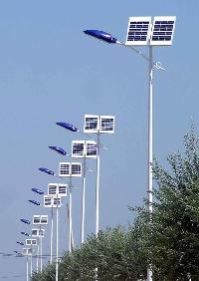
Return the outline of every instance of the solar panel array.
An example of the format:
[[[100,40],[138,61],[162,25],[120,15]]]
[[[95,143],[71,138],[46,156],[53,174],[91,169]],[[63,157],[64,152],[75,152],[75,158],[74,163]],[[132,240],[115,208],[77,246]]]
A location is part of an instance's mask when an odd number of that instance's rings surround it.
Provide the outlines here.
[[[151,18],[152,17],[130,17],[128,27],[126,40],[125,45],[129,46],[138,45],[142,46],[147,45],[154,45],[158,46],[161,45],[168,46],[172,44],[173,36],[175,27],[176,17],[174,16],[162,16],[158,17],[154,17],[153,22]]]
[[[78,162],[72,162],[74,163],[68,162],[62,162],[60,163],[59,164],[59,176],[62,177],[81,177],[82,175],[82,164]]]

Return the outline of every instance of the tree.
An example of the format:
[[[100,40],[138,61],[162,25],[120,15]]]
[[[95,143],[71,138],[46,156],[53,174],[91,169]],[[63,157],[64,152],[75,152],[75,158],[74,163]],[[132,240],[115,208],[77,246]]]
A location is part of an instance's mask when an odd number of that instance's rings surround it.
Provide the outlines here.
[[[169,281],[178,280],[184,281],[185,280],[199,280],[199,141],[192,129],[191,133],[186,135],[184,139],[185,150],[184,154],[178,153],[170,155],[168,159],[170,170],[166,171],[156,163],[154,166],[154,175],[157,185],[157,187],[154,193],[154,198],[152,220],[148,225],[148,229],[145,233],[145,238],[148,242],[149,263],[153,264],[153,269],[155,280],[165,280]],[[142,223],[147,223],[147,214],[143,211],[139,218],[142,218]]]

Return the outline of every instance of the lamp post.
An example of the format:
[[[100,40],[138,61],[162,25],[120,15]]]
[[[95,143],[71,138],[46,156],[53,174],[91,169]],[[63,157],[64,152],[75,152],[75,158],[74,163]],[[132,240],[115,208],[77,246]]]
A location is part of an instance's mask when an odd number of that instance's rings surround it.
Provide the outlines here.
[[[61,197],[59,191],[59,185],[57,184],[49,184],[48,189],[48,195],[45,195],[44,198],[44,207],[55,208],[56,208],[56,279],[54,280],[58,281],[58,272],[59,254],[58,256],[59,250],[58,246],[59,244],[59,213],[58,211],[61,206]],[[51,261],[52,259],[52,243],[51,245]],[[66,196],[66,185],[65,188],[65,192],[64,196]],[[62,186],[63,188],[63,185]]]
[[[33,225],[38,225],[41,230],[41,227],[47,225],[48,223],[48,215],[33,215]],[[39,238],[39,242],[37,250],[38,254],[37,255],[38,258],[40,255],[40,269],[41,273],[43,269],[42,252],[42,240],[43,236],[41,235]],[[37,271],[38,269],[38,264],[37,266]],[[40,249],[40,253],[39,255],[39,251]]]
[[[56,281],[58,281],[58,272],[59,254],[59,238],[58,229],[59,231],[58,224],[58,220],[59,216],[58,212],[58,208],[61,207],[61,197],[67,196],[67,185],[63,184],[51,183],[49,184],[48,185],[48,195],[44,196],[44,207],[50,207],[52,211],[54,207],[55,209],[56,207]],[[53,234],[53,227],[51,227],[51,233],[52,231],[51,238],[51,262],[52,264],[53,248],[53,238],[52,240]],[[53,221],[52,219],[51,226],[53,226]]]
[[[87,113],[84,117],[84,133],[89,134],[96,134],[97,142],[97,147],[98,153],[96,159],[96,169],[97,173],[96,178],[96,185],[95,200],[96,209],[95,211],[96,215],[95,234],[97,238],[99,231],[99,205],[100,185],[100,150],[101,146],[100,135],[106,133],[113,134],[115,129],[115,118],[114,116],[100,115],[89,115]]]
[[[23,256],[26,256],[26,280],[29,281],[29,256],[32,256],[32,249],[30,248],[23,248],[22,253]]]
[[[34,229],[36,228],[32,229],[31,236],[33,238],[37,238],[39,241],[42,236],[43,239],[45,230],[40,228],[38,229]],[[36,271],[38,274],[39,270],[39,243],[37,243],[37,254],[36,267]]]
[[[69,204],[69,224],[68,249],[70,253],[72,250],[72,178],[75,177],[81,177],[82,175],[82,163],[76,162],[60,162],[59,165],[59,176],[60,178],[65,177],[69,178],[68,190]]]
[[[81,216],[81,243],[84,243],[85,235],[85,207],[86,187],[86,168],[87,170],[86,164],[86,160],[87,158],[96,159],[98,152],[97,144],[95,141],[87,140],[76,140],[72,141],[72,149],[71,154],[73,158],[83,158],[82,184],[82,197]]]
[[[32,260],[33,246],[37,246],[37,239],[28,238],[27,240],[26,238],[26,246],[30,246],[31,252],[30,258],[31,256],[30,263],[30,275],[32,279],[32,270],[33,272],[32,264]]]
[[[84,33],[91,36],[111,44],[118,44],[132,49],[146,60],[148,61],[149,71],[148,69],[149,84],[148,107],[148,169],[148,186],[147,190],[148,194],[148,210],[150,215],[152,212],[153,197],[152,196],[152,184],[153,148],[153,72],[154,68],[163,69],[160,63],[153,63],[153,46],[168,46],[172,45],[173,38],[175,26],[176,17],[170,16],[165,17],[161,16],[162,17],[154,17],[153,19],[150,17],[130,17],[128,25],[126,41],[125,43],[120,42],[110,34],[102,31],[96,30],[85,30]],[[149,46],[149,57],[146,56],[141,52],[136,49],[137,46]],[[147,280],[150,281],[152,280],[152,273],[151,269],[148,269],[147,274]]]

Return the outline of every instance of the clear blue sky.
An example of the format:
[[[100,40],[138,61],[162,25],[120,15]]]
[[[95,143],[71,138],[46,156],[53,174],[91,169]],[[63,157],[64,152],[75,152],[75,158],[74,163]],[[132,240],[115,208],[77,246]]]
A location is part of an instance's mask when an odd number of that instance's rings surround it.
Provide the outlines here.
[[[20,231],[29,231],[28,227],[20,223],[19,218],[24,217],[31,219],[33,214],[47,214],[46,210],[29,205],[27,199],[39,199],[29,190],[33,187],[38,187],[46,191],[48,183],[56,181],[38,172],[38,167],[45,166],[57,171],[59,161],[64,161],[61,157],[48,150],[48,145],[60,145],[70,152],[70,144],[73,139],[82,139],[81,135],[74,135],[56,126],[55,121],[69,121],[81,129],[83,125],[83,115],[87,113],[98,114],[116,115],[116,134],[109,136],[103,136],[103,142],[108,149],[102,152],[100,228],[121,224],[127,226],[132,220],[132,214],[128,211],[128,206],[140,205],[146,194],[147,178],[146,174],[147,164],[147,64],[139,56],[127,49],[117,46],[111,46],[85,36],[81,31],[90,28],[104,30],[113,34],[120,40],[124,40],[129,16],[177,15],[177,21],[173,47],[155,48],[154,55],[156,60],[161,62],[167,67],[167,72],[155,71],[154,93],[154,154],[164,166],[167,154],[181,149],[183,136],[189,129],[192,121],[196,126],[199,118],[198,73],[198,50],[199,2],[195,0],[189,1],[185,0],[121,1],[106,0],[96,1],[91,0],[81,1],[31,1],[19,0],[17,1],[0,1],[0,91],[1,95],[0,112],[0,124],[1,138],[0,142],[1,168],[1,205],[0,220],[1,228],[0,251],[11,253],[15,250],[20,250],[15,241],[24,239],[19,235]],[[5,276],[7,281],[25,280],[25,259],[0,256],[0,280]],[[94,199],[95,177],[92,173],[88,178],[86,214],[86,233],[94,232]],[[78,244],[79,233],[81,182],[77,180],[74,184],[74,213],[75,239]],[[60,228],[61,252],[67,247],[67,228],[65,220],[66,211],[64,206],[61,211],[61,224]],[[44,252],[49,253],[49,235],[47,234],[44,243]],[[89,167],[94,169],[94,163],[90,160]]]

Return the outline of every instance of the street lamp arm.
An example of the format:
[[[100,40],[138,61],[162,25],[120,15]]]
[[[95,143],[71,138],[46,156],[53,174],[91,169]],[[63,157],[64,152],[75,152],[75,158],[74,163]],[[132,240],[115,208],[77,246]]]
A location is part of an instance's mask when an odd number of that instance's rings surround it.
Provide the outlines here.
[[[150,60],[148,56],[147,56],[139,50],[134,47],[130,46],[128,46],[123,43],[124,44],[120,44],[122,45],[126,47],[127,47],[135,52],[143,58],[144,58],[145,61],[149,62]],[[153,62],[153,67],[158,70],[161,70],[166,71],[166,70],[162,64],[161,62]]]
[[[148,56],[147,56],[139,50],[132,46],[129,46],[122,42],[117,39],[110,34],[106,32],[98,30],[92,30],[88,29],[90,30],[85,30],[83,31],[85,34],[95,38],[96,39],[103,41],[110,44],[116,44],[121,45],[125,47],[127,47],[135,52],[139,55],[145,60],[148,62],[150,60]],[[166,70],[160,62],[153,62],[153,67],[158,70]]]

